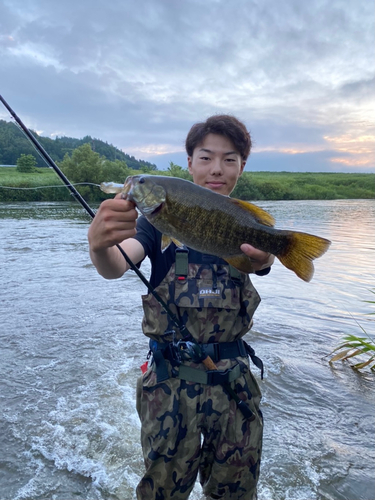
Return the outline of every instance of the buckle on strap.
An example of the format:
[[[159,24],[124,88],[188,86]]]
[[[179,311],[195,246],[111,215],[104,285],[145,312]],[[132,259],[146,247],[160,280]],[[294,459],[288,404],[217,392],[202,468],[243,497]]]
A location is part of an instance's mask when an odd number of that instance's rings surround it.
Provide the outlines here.
[[[242,339],[238,339],[238,340],[230,342],[218,342],[203,344],[203,347],[207,355],[210,356],[213,361],[216,362],[222,359],[227,359],[241,357],[247,357],[248,355],[245,345],[245,343]]]

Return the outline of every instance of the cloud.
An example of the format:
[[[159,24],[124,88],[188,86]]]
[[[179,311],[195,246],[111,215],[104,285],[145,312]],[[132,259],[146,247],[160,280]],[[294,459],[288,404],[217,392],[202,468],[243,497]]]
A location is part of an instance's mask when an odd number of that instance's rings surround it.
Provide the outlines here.
[[[339,159],[343,143],[326,139],[350,136],[354,139],[374,135],[371,111],[374,102],[372,53],[374,42],[372,6],[365,0],[349,3],[344,0],[313,0],[307,4],[294,0],[281,3],[277,0],[187,0],[183,2],[145,0],[141,2],[130,0],[97,1],[94,6],[89,1],[6,0],[0,5],[2,80],[2,93],[30,126],[52,136],[57,133],[78,137],[89,134],[112,143],[130,153],[174,152],[183,150],[184,139],[191,125],[215,113],[231,113],[243,120],[250,129],[259,150],[331,150],[336,147]],[[351,152],[360,163],[360,147],[352,144]]]
[[[312,151],[300,152],[280,151],[275,150],[271,151],[253,152],[246,163],[245,171],[262,171],[317,172],[340,172],[347,173],[352,172],[365,173],[369,173],[373,172],[373,168],[367,164],[363,164],[357,163],[357,157],[344,153],[339,153],[334,150]],[[179,152],[148,156],[148,161],[156,164],[159,170],[167,170],[171,162],[187,168],[187,153]]]

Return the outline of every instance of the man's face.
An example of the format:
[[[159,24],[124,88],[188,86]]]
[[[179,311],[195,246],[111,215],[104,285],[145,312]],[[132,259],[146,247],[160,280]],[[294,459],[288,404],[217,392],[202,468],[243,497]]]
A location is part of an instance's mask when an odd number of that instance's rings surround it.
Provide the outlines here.
[[[239,177],[242,173],[246,163],[229,139],[224,136],[210,133],[206,136],[202,143],[195,148],[191,157],[188,157],[188,166],[189,172],[193,177],[194,183],[207,188],[224,195],[229,195],[233,190]]]

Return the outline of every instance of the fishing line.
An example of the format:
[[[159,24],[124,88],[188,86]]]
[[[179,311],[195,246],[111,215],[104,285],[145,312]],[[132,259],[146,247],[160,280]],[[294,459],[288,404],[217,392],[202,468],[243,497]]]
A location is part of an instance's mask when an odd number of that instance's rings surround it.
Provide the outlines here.
[[[4,189],[21,190],[33,190],[49,188],[65,188],[65,185],[50,185],[31,187],[24,187],[26,188],[20,187],[4,186],[0,185],[0,188]],[[80,183],[74,183],[70,184],[73,186],[82,185],[89,185],[101,188],[99,184],[98,184],[87,182],[82,182]]]
[[[0,100],[14,119],[22,131],[31,142],[38,153],[50,168],[54,170],[79,203],[80,203],[89,215],[93,218],[95,217],[95,213],[74,186],[56,164],[43,147],[31,133],[14,111],[0,94]],[[187,329],[180,321],[154,289],[150,283],[128,256],[119,244],[116,244],[116,246],[130,267],[137,275],[160,304],[171,319],[176,327],[180,329],[181,333],[187,333]]]

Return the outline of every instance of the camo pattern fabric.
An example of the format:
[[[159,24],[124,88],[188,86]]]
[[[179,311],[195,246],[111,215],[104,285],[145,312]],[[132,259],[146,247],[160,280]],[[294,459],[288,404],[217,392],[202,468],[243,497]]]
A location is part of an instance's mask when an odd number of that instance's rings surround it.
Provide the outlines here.
[[[188,498],[198,475],[207,498],[239,500],[255,500],[261,455],[263,422],[259,406],[261,396],[259,388],[249,368],[248,358],[223,359],[216,363],[218,370],[225,370],[240,362],[241,376],[230,384],[240,398],[246,403],[253,413],[252,419],[246,419],[238,408],[234,400],[228,396],[221,385],[209,386],[173,377],[158,383],[156,374],[152,367],[140,378],[137,389],[137,409],[142,423],[141,436],[146,472],[137,489],[137,500],[183,500]],[[175,264],[156,290],[172,311],[186,326],[195,339],[200,343],[219,342],[232,342],[242,337],[250,329],[253,315],[260,301],[259,296],[247,275],[243,274],[238,278],[232,279],[228,265],[210,263],[198,264],[189,263],[187,279],[175,276]],[[164,343],[179,340],[182,336],[173,324],[153,295],[143,296],[144,317],[142,330],[150,338]],[[186,361],[187,365],[199,370],[205,370],[204,365]],[[170,375],[172,366],[166,361]]]
[[[188,275],[186,279],[180,279],[175,276],[175,263],[171,268],[164,280],[156,289],[161,298],[166,302],[172,311],[185,325],[194,338],[200,343],[235,341],[245,335],[251,327],[253,315],[261,300],[248,275],[240,273],[240,280],[232,279],[230,275],[230,269],[228,265],[207,264],[188,264]],[[145,335],[159,342],[168,342],[178,340],[182,337],[177,330],[174,337],[170,332],[177,329],[162,307],[152,294],[142,296],[144,312],[142,327]]]
[[[141,439],[146,471],[137,488],[137,500],[184,500],[188,498],[198,476],[207,499],[236,500],[257,500],[256,488],[260,469],[263,424],[259,404],[261,396],[259,388],[249,368],[247,358],[237,358],[237,360],[223,360],[218,363],[218,369],[223,370],[237,362],[241,364],[241,376],[231,384],[240,398],[246,403],[253,413],[253,418],[245,419],[233,399],[229,398],[221,385],[210,386],[173,378],[157,383],[155,372],[151,368],[138,380],[137,393],[137,408],[142,424]]]

